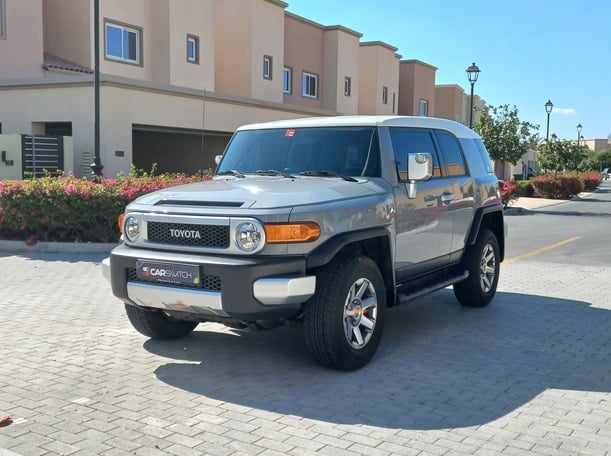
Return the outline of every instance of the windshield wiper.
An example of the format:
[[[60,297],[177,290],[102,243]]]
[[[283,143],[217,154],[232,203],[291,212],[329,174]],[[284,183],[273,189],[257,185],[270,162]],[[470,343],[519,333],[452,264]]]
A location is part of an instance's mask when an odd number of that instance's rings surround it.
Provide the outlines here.
[[[310,170],[304,171],[299,173],[299,175],[304,176],[331,177],[335,177],[340,178],[346,181],[353,182],[358,182],[358,180],[352,177],[345,174],[337,173],[333,171],[327,170]]]
[[[268,176],[282,176],[286,178],[293,178],[295,177],[290,174],[285,172],[272,169],[262,170],[264,169],[260,169],[253,172],[257,175]]]
[[[241,171],[232,169],[233,170],[231,170],[222,171],[218,173],[216,174],[220,176],[225,175],[231,175],[240,178],[245,178],[245,175]]]

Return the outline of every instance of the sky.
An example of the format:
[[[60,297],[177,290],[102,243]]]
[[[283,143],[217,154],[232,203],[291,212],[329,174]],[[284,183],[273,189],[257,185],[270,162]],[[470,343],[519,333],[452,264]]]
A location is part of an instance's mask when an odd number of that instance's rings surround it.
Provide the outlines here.
[[[586,139],[607,139],[611,133],[611,2],[603,0],[471,0],[466,2],[455,0],[287,0],[287,11],[326,26],[341,25],[363,34],[361,41],[381,41],[398,48],[398,53],[406,60],[417,59],[437,67],[436,84],[457,84],[470,93],[466,69],[473,62],[482,70],[473,90],[491,106],[508,105],[517,107],[519,119],[539,125],[539,136],[544,139],[546,135],[547,114],[544,106],[548,99],[554,104],[550,117],[549,135],[555,134],[561,139],[577,140],[577,125],[582,124],[581,135]]]

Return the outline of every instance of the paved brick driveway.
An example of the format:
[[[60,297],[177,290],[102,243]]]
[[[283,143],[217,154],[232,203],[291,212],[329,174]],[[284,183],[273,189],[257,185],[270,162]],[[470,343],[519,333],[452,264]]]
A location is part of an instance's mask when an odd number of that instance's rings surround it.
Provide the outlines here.
[[[322,369],[308,357],[300,330],[288,328],[259,333],[238,333],[213,324],[202,325],[191,337],[168,343],[148,341],[133,330],[100,274],[99,255],[0,256],[0,417],[12,416],[14,423],[0,429],[0,455],[91,454],[331,455],[432,455],[483,454],[611,455],[611,267],[578,267],[522,261],[503,266],[500,291],[492,305],[484,309],[461,309],[449,289],[390,311],[386,333],[375,360],[359,372],[339,373]]]

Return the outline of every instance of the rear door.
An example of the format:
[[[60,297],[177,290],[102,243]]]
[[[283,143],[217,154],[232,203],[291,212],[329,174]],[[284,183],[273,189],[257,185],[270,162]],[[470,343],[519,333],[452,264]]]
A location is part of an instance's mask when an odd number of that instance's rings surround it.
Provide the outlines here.
[[[466,239],[474,217],[474,184],[468,170],[462,149],[459,142],[455,136],[449,132],[436,129],[435,134],[442,164],[442,172],[448,182],[447,192],[452,196],[447,198],[447,210],[453,221],[452,228],[452,237],[450,250],[452,253],[462,251],[466,244]]]

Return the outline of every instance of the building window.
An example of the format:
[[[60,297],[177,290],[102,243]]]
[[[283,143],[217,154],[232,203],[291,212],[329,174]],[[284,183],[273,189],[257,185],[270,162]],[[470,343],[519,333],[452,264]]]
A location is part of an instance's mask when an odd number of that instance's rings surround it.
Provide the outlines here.
[[[423,99],[422,98],[419,102],[419,116],[428,116],[428,101]]]
[[[388,87],[383,87],[382,94],[382,103],[384,104],[388,104]]]
[[[187,61],[190,63],[199,64],[199,37],[194,35],[188,34],[187,37]]]
[[[273,60],[271,56],[264,56],[263,59],[263,75],[264,79],[272,80],[272,68]]]
[[[4,39],[5,37],[5,23],[6,25],[5,18],[5,2],[4,0],[0,0],[0,39]]]
[[[302,77],[302,96],[312,98],[318,98],[318,76],[314,74],[303,72]]]
[[[283,92],[288,94],[292,93],[292,68],[288,67],[284,67],[283,70]]]
[[[344,86],[344,95],[347,96],[351,96],[351,77],[345,77]]]
[[[115,23],[105,22],[105,55],[107,59],[116,60],[128,63],[141,64],[141,37],[142,33],[141,29],[130,26]]]

